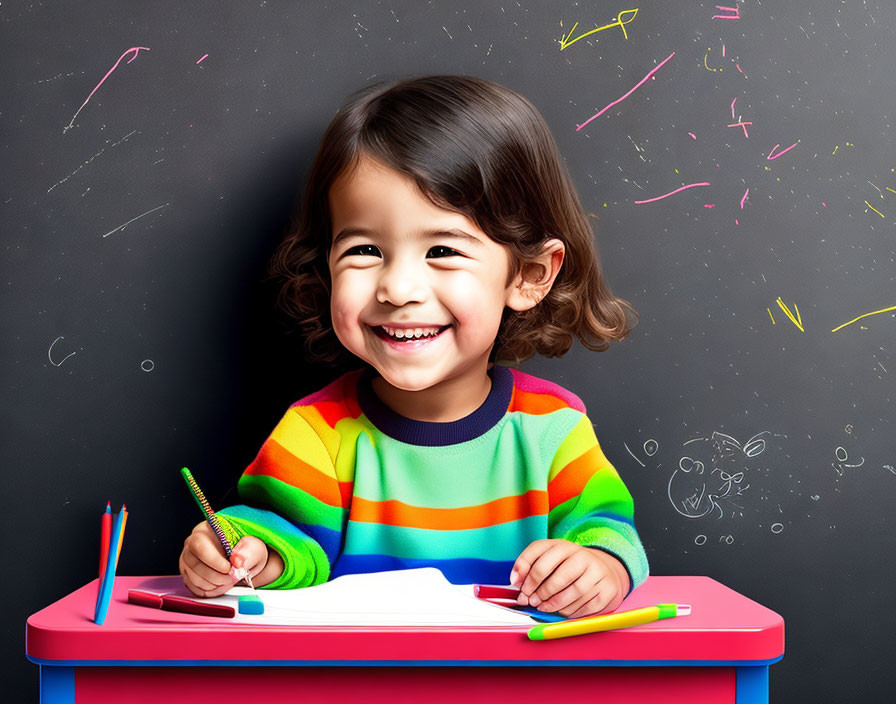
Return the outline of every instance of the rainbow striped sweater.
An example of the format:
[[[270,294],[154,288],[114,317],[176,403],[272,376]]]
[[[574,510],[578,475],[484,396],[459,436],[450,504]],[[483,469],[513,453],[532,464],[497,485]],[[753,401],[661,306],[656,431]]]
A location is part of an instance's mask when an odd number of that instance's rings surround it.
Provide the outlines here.
[[[498,364],[491,369],[492,388],[485,402],[467,417],[448,423],[417,421],[400,416],[379,400],[372,389],[373,368],[350,372],[290,407],[237,483],[242,504],[219,511],[240,535],[255,535],[282,554],[286,569],[268,588],[295,588],[318,584],[343,574],[432,566],[440,569],[452,583],[507,583],[513,562],[532,540],[561,538],[609,552],[626,566],[634,589],[649,573],[645,552],[634,526],[632,496],[602,452],[580,398],[560,386]]]

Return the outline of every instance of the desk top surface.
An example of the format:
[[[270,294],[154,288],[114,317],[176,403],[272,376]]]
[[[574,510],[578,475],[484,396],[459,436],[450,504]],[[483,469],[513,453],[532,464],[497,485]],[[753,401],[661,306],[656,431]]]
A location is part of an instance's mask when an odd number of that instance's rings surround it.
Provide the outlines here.
[[[206,664],[317,664],[322,665],[379,664],[572,664],[603,663],[649,664],[653,662],[696,663],[772,663],[784,653],[784,623],[780,615],[710,578],[697,576],[652,576],[623,602],[621,611],[664,603],[692,604],[692,614],[621,630],[539,642],[528,641],[526,626],[452,627],[418,627],[272,626],[235,623],[230,620],[156,610],[127,603],[127,589],[159,589],[180,584],[180,577],[148,577],[118,576],[106,620],[101,627],[92,622],[98,584],[95,580],[31,616],[26,623],[26,652],[30,660],[47,665]]]

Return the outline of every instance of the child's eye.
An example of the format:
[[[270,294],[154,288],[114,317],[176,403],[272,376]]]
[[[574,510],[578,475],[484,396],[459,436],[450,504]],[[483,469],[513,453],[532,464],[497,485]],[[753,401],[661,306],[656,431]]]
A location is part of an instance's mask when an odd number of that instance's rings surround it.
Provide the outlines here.
[[[447,256],[455,256],[460,254],[452,249],[442,245],[438,245],[430,248],[429,253],[434,253],[433,256],[439,258]]]
[[[347,250],[342,256],[356,255],[367,256],[379,256],[379,251],[376,246],[369,244],[362,245],[358,245]]]

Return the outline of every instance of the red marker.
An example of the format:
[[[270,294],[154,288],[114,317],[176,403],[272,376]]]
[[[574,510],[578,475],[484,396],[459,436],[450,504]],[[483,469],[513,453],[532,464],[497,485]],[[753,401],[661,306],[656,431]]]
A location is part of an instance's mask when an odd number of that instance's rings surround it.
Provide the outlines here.
[[[474,595],[482,599],[505,599],[516,600],[520,593],[520,589],[515,587],[508,587],[489,585],[483,585],[473,584]]]
[[[205,603],[174,595],[166,594],[162,595],[144,591],[131,589],[128,593],[128,603],[175,612],[218,617],[231,618],[235,617],[235,608],[226,605]]]

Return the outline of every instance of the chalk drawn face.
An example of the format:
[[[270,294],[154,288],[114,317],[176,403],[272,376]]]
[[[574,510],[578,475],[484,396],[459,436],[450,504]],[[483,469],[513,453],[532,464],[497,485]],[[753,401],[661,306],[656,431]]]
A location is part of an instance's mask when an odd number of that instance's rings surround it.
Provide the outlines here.
[[[751,460],[766,451],[766,440],[771,437],[770,431],[763,431],[742,444],[732,436],[715,431],[710,438],[702,438],[685,444],[688,454],[680,458],[678,467],[671,477],[668,486],[669,499],[676,511],[689,518],[699,518],[712,514],[722,519],[727,507],[734,516],[743,510],[741,497],[745,495],[750,486],[747,476],[752,464]],[[707,469],[703,461],[698,456],[707,460],[711,469]]]
[[[715,497],[708,491],[706,469],[703,462],[688,456],[682,456],[679,461],[679,466],[670,480],[669,489],[670,499],[678,512],[690,518],[698,518],[706,515],[712,511],[715,506]]]
[[[449,381],[451,388],[463,388],[453,382],[469,382],[481,389],[490,355],[513,284],[507,285],[510,266],[509,252],[461,214],[439,208],[425,197],[410,178],[366,157],[353,172],[340,177],[331,187],[329,199],[334,239],[328,257],[332,285],[331,312],[335,335],[349,351],[374,366],[386,383],[401,390],[420,391]]]

